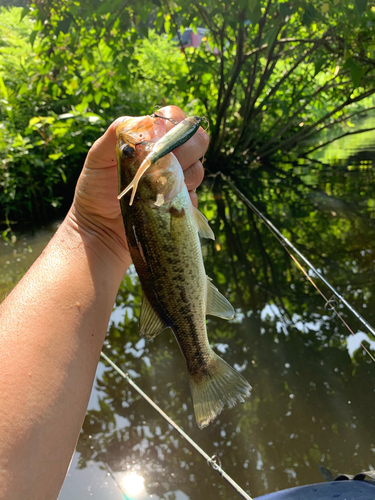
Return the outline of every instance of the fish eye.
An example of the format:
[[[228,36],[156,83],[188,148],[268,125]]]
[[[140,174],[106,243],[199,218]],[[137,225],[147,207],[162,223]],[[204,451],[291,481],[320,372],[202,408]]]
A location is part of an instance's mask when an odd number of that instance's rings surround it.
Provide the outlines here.
[[[133,158],[135,155],[135,151],[133,147],[132,147],[128,144],[124,144],[124,145],[121,149],[121,155],[125,158]]]

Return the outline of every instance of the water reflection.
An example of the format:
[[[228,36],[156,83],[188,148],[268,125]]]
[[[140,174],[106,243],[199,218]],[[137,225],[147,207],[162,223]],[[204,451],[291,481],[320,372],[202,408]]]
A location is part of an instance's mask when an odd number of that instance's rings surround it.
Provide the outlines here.
[[[374,463],[375,440],[373,407],[375,365],[352,340],[347,341],[349,333],[338,319],[324,309],[324,301],[305,279],[276,240],[227,186],[217,179],[204,198],[204,208],[219,238],[204,248],[207,272],[229,296],[237,311],[235,320],[228,323],[209,317],[208,326],[210,340],[227,361],[238,368],[253,387],[252,396],[245,404],[223,412],[214,423],[202,432],[197,429],[194,422],[184,362],[172,335],[165,332],[148,344],[139,340],[137,319],[140,306],[139,282],[132,276],[127,277],[119,292],[118,307],[125,307],[125,319],[112,323],[107,338],[106,353],[124,369],[137,378],[137,383],[210,454],[214,453],[221,459],[224,469],[254,496],[278,489],[322,480],[318,466],[323,465],[334,471],[368,469]],[[373,258],[375,239],[371,199],[375,180],[372,165],[331,167],[321,161],[312,162],[302,159],[289,164],[263,166],[255,176],[235,179],[261,210],[280,228],[367,319],[374,324],[374,279]],[[147,492],[165,499],[173,491],[182,491],[188,498],[201,499],[217,494],[223,498],[234,498],[233,494],[168,427],[126,383],[107,368],[97,384],[105,393],[106,411],[88,412],[79,446],[82,459],[107,460],[115,470],[134,460],[144,473]],[[361,325],[339,305],[339,310],[360,338]],[[85,444],[85,435],[96,431],[97,449],[91,454]],[[110,428],[111,416],[121,417],[123,424]]]
[[[25,235],[20,235],[17,237],[13,233],[13,243],[10,238],[6,241],[0,237],[0,301],[2,301],[15,285],[22,277],[47,244],[49,240],[53,235],[58,227],[59,223],[54,223],[44,228],[36,230],[33,233]]]
[[[122,484],[124,488],[125,492],[128,496],[135,497],[139,495],[144,489],[144,478],[136,473],[132,472],[125,475],[122,480]]]

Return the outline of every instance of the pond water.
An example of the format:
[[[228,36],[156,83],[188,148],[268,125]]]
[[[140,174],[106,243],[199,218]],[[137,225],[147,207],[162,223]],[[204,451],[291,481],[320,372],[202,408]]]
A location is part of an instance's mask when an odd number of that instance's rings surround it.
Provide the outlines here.
[[[236,308],[236,318],[228,322],[211,316],[208,320],[209,338],[217,352],[240,371],[253,387],[251,396],[245,404],[223,412],[207,429],[199,430],[194,420],[185,363],[172,333],[166,330],[149,344],[139,337],[138,326],[141,292],[135,272],[132,268],[121,285],[103,350],[121,368],[210,455],[217,454],[224,469],[253,497],[289,487],[323,481],[319,467],[324,467],[334,474],[371,470],[375,465],[375,364],[360,346],[361,340],[375,354],[375,343],[358,320],[339,303],[338,309],[353,330],[353,336],[337,317],[325,308],[325,301],[303,275],[277,240],[224,182],[216,178],[203,189],[202,207],[210,220],[217,238],[215,242],[203,243],[207,273]],[[245,175],[233,180],[247,195],[371,324],[375,324],[375,138],[374,133],[346,138],[315,153],[312,159],[297,158],[278,165],[254,165]],[[140,499],[198,500],[210,498],[236,499],[237,495],[173,429],[109,366],[100,363],[80,439],[59,500],[108,499]],[[10,290],[42,250],[56,229],[56,224],[31,235],[20,235],[15,243],[0,242],[0,300]],[[327,299],[333,294],[309,272]]]

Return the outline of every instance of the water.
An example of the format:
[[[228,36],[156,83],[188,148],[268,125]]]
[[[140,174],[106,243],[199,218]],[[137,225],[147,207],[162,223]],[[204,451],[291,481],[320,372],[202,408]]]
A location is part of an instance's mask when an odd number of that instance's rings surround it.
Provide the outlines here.
[[[324,301],[293,263],[279,243],[230,190],[228,186],[217,179],[204,190],[203,204],[217,237],[216,242],[205,242],[204,251],[207,273],[230,299],[236,309],[236,318],[230,322],[210,317],[208,323],[209,340],[226,361],[237,368],[253,386],[251,398],[244,404],[223,412],[208,428],[200,431],[194,421],[185,363],[171,332],[165,331],[149,344],[138,336],[138,319],[141,298],[139,285],[133,269],[123,281],[109,327],[104,350],[171,417],[210,455],[217,454],[225,470],[253,497],[283,488],[323,481],[318,466],[328,467],[333,473],[356,473],[374,468],[375,462],[374,364],[360,347],[360,340],[375,351],[375,344],[360,323],[340,305],[340,311],[355,333],[354,338],[338,319],[324,309]],[[313,160],[300,159],[280,165],[255,165],[245,177],[237,179],[237,184],[252,200],[371,324],[375,326],[375,223],[375,170],[374,166],[375,134],[347,138],[316,153]],[[215,497],[235,500],[236,495],[204,461],[112,369],[100,363],[81,436],[59,500],[108,499],[141,499],[198,500]],[[14,247],[0,243],[0,297],[5,296],[48,242],[55,227],[31,235],[19,237]],[[137,477],[144,478],[137,483],[143,490],[136,494]],[[321,283],[317,282],[325,294],[332,295]]]

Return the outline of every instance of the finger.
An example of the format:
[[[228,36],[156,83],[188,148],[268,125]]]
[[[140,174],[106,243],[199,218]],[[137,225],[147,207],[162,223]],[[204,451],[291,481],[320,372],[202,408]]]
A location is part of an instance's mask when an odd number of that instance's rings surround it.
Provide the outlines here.
[[[116,165],[116,146],[117,140],[116,133],[116,129],[119,124],[124,121],[126,117],[124,116],[118,118],[111,124],[103,135],[98,139],[97,139],[89,150],[85,164],[95,168],[104,168]]]
[[[189,191],[189,193],[192,203],[195,208],[198,208],[198,197],[195,191]]]
[[[209,144],[209,135],[200,127],[195,135],[188,141],[184,144],[180,146],[173,151],[179,162],[184,170],[204,156]],[[156,113],[179,122],[186,118],[186,114],[177,106],[167,106],[157,111]],[[166,127],[168,131],[176,125],[168,121]]]
[[[204,176],[204,169],[202,164],[199,160],[187,168],[184,172],[185,183],[189,191],[194,190],[200,185],[203,180]]]
[[[177,106],[173,105],[169,106],[167,106],[160,109],[156,111],[156,114],[168,118],[170,118],[175,121],[179,122],[183,121],[186,117],[186,115],[183,111],[182,109]],[[170,121],[166,120],[166,130],[167,132],[175,126],[175,124]]]
[[[183,170],[189,168],[192,164],[196,163],[199,159],[203,157],[207,150],[209,142],[209,138],[207,134],[204,130],[200,128],[196,134],[188,141],[184,144],[175,149],[173,152],[177,158]]]

